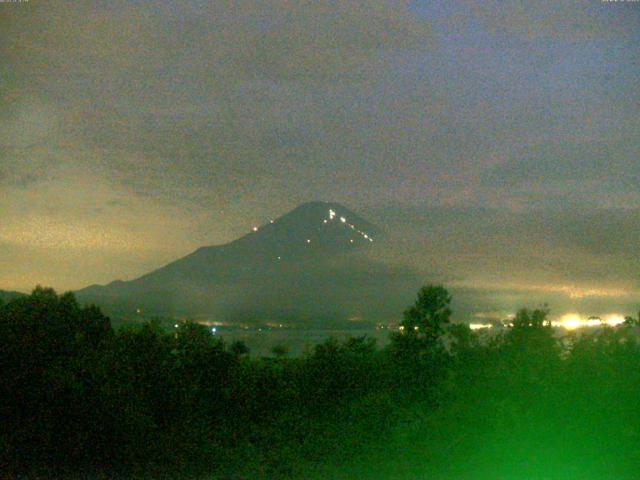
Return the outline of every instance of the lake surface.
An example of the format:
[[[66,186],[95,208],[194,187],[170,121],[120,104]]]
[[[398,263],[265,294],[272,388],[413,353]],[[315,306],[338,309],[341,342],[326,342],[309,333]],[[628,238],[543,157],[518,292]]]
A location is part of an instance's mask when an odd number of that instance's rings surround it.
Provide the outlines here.
[[[274,346],[281,345],[288,348],[289,356],[298,356],[308,351],[312,351],[314,346],[333,336],[341,341],[350,336],[356,337],[365,335],[376,339],[377,345],[382,346],[388,343],[389,330],[372,328],[359,330],[297,330],[293,329],[251,330],[238,329],[219,332],[215,335],[222,338],[227,342],[242,340],[249,347],[251,355],[260,356],[270,355]]]

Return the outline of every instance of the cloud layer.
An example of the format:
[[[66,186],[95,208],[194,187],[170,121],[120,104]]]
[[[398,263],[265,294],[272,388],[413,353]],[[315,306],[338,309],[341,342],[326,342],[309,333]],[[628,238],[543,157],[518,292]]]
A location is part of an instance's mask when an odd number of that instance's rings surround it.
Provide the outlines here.
[[[596,291],[633,291],[637,252],[639,120],[638,6],[579,2],[408,2],[377,0],[370,2],[299,2],[257,0],[239,3],[194,1],[180,6],[171,2],[36,2],[0,5],[0,77],[0,211],[4,220],[0,232],[0,287],[25,289],[40,281],[64,289],[135,276],[199,246],[227,241],[308,199],[339,201],[370,215],[370,220],[391,226],[403,248],[389,253],[391,261],[408,264],[475,287]]]

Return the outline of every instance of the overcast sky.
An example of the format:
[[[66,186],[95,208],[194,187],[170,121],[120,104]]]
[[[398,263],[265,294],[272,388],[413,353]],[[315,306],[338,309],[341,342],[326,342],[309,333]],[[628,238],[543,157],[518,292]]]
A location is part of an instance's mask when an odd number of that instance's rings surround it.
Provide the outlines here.
[[[309,199],[340,202],[389,231],[389,260],[418,268],[425,276],[486,294],[499,309],[515,299],[566,302],[566,308],[600,306],[623,309],[640,303],[640,91],[640,3],[588,1],[336,1],[106,1],[80,2],[31,0],[27,3],[0,3],[0,289],[30,290],[37,282],[63,290],[138,276],[201,246],[227,242]]]

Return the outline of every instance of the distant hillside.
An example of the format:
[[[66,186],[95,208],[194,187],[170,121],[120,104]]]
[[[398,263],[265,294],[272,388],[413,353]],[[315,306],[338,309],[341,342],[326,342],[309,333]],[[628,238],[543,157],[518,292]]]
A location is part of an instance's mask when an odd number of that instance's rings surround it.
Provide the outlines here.
[[[333,203],[314,202],[304,204],[278,219],[260,227],[240,238],[225,245],[202,247],[189,255],[132,281],[116,281],[104,286],[92,286],[76,292],[80,301],[96,303],[112,314],[133,315],[137,310],[146,314],[205,317],[222,321],[261,322],[272,320],[303,324],[323,324],[347,321],[386,321],[399,315],[419,283],[411,271],[385,265],[374,260],[377,249],[385,247],[378,228],[343,206]]]
[[[15,298],[22,296],[26,295],[25,294],[18,292],[12,291],[8,291],[0,290],[0,301],[4,303],[5,303]]]

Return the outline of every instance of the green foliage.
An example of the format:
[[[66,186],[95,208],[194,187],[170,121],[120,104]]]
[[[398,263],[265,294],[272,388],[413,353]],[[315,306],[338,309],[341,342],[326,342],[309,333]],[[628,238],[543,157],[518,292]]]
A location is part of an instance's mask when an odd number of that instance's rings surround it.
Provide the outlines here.
[[[272,453],[275,438],[282,449],[296,449],[301,458],[316,458],[340,450],[340,445],[330,441],[300,443],[296,440],[319,434],[322,439],[344,434],[334,420],[347,412],[348,406],[375,391],[380,394],[381,353],[369,337],[348,338],[341,342],[331,340],[318,346],[310,357],[288,359],[281,350],[277,360],[252,358],[244,342],[228,344],[197,323],[185,322],[165,333],[157,320],[113,332],[107,320],[96,307],[80,307],[72,294],[57,295],[52,289],[37,288],[30,296],[14,300],[0,308],[0,331],[4,343],[0,355],[0,390],[6,401],[0,404],[1,417],[8,419],[0,428],[0,439],[3,443],[1,463],[12,476],[55,472],[55,476],[152,475],[168,471],[189,477],[204,472],[224,477],[265,464],[266,470],[257,469],[256,475],[290,475],[296,468],[292,465],[283,467]]]
[[[444,287],[429,285],[421,288],[418,293],[415,303],[404,312],[402,325],[407,333],[422,337],[430,342],[434,342],[442,335],[447,324],[449,324],[452,312],[450,308],[451,296]]]
[[[636,478],[640,460],[636,445],[639,439],[640,346],[633,327],[602,328],[591,334],[557,336],[550,325],[548,309],[520,310],[506,332],[481,336],[465,325],[450,324],[450,295],[443,287],[424,287],[403,318],[404,333],[393,336],[390,347],[378,349],[374,339],[366,336],[328,339],[303,357],[287,358],[285,349],[274,349],[275,358],[252,358],[242,341],[229,345],[200,324],[185,322],[165,333],[157,321],[113,332],[108,319],[96,308],[79,306],[72,294],[58,295],[52,290],[38,287],[30,296],[17,298],[0,307],[0,445],[0,466],[6,478],[250,478],[254,479],[373,478]]]
[[[272,348],[271,353],[277,358],[281,359],[287,356],[289,352],[289,349],[285,345],[279,344],[277,345],[276,345]]]
[[[640,324],[640,310],[637,317],[635,318],[631,316],[629,316],[625,317],[625,322],[624,320],[625,325],[630,326],[639,326]]]
[[[37,287],[31,295],[15,299],[0,308],[0,338],[2,342],[0,354],[0,415],[3,419],[1,437],[14,448],[1,450],[7,457],[3,462],[15,468],[23,467],[44,459],[54,464],[65,459],[71,462],[80,462],[88,454],[86,442],[95,426],[90,408],[96,386],[92,362],[109,343],[114,336],[109,321],[96,307],[80,307],[72,294],[57,295],[53,290]],[[78,428],[81,424],[88,428]]]
[[[541,369],[559,361],[560,345],[554,333],[551,323],[548,319],[549,310],[545,307],[531,311],[525,308],[518,311],[514,319],[513,324],[505,338],[505,350],[515,364],[529,365],[535,360]]]
[[[535,311],[519,311],[517,325],[503,334],[481,335],[463,326],[453,326],[450,330],[452,349],[457,361],[451,364],[451,375],[438,386],[442,396],[435,409],[432,403],[416,401],[405,405],[392,432],[350,460],[347,465],[329,462],[311,479],[390,478],[398,479],[437,478],[442,480],[506,478],[563,479],[569,478],[606,479],[635,479],[640,465],[640,454],[637,447],[640,436],[640,420],[636,412],[640,404],[640,345],[633,329],[607,327],[561,337],[562,342],[547,336],[550,332],[546,308]]]
[[[231,350],[235,355],[239,357],[245,355],[247,355],[250,351],[248,347],[244,342],[240,340],[237,340],[232,343],[230,348]]]
[[[444,347],[442,340],[448,326],[452,312],[450,308],[451,297],[447,290],[441,286],[428,285],[423,287],[419,290],[415,303],[404,312],[399,332],[391,335],[390,355],[394,366],[391,375],[391,382],[399,386],[403,386],[402,390],[412,394],[423,396],[446,375],[449,356]]]
[[[401,332],[391,336],[393,350],[400,357],[409,357],[414,362],[415,357],[428,355],[432,357],[434,353],[439,353],[441,345],[441,339],[450,320],[452,312],[450,308],[451,296],[444,287],[428,285],[421,288],[418,293],[415,303],[404,312],[400,328]]]

